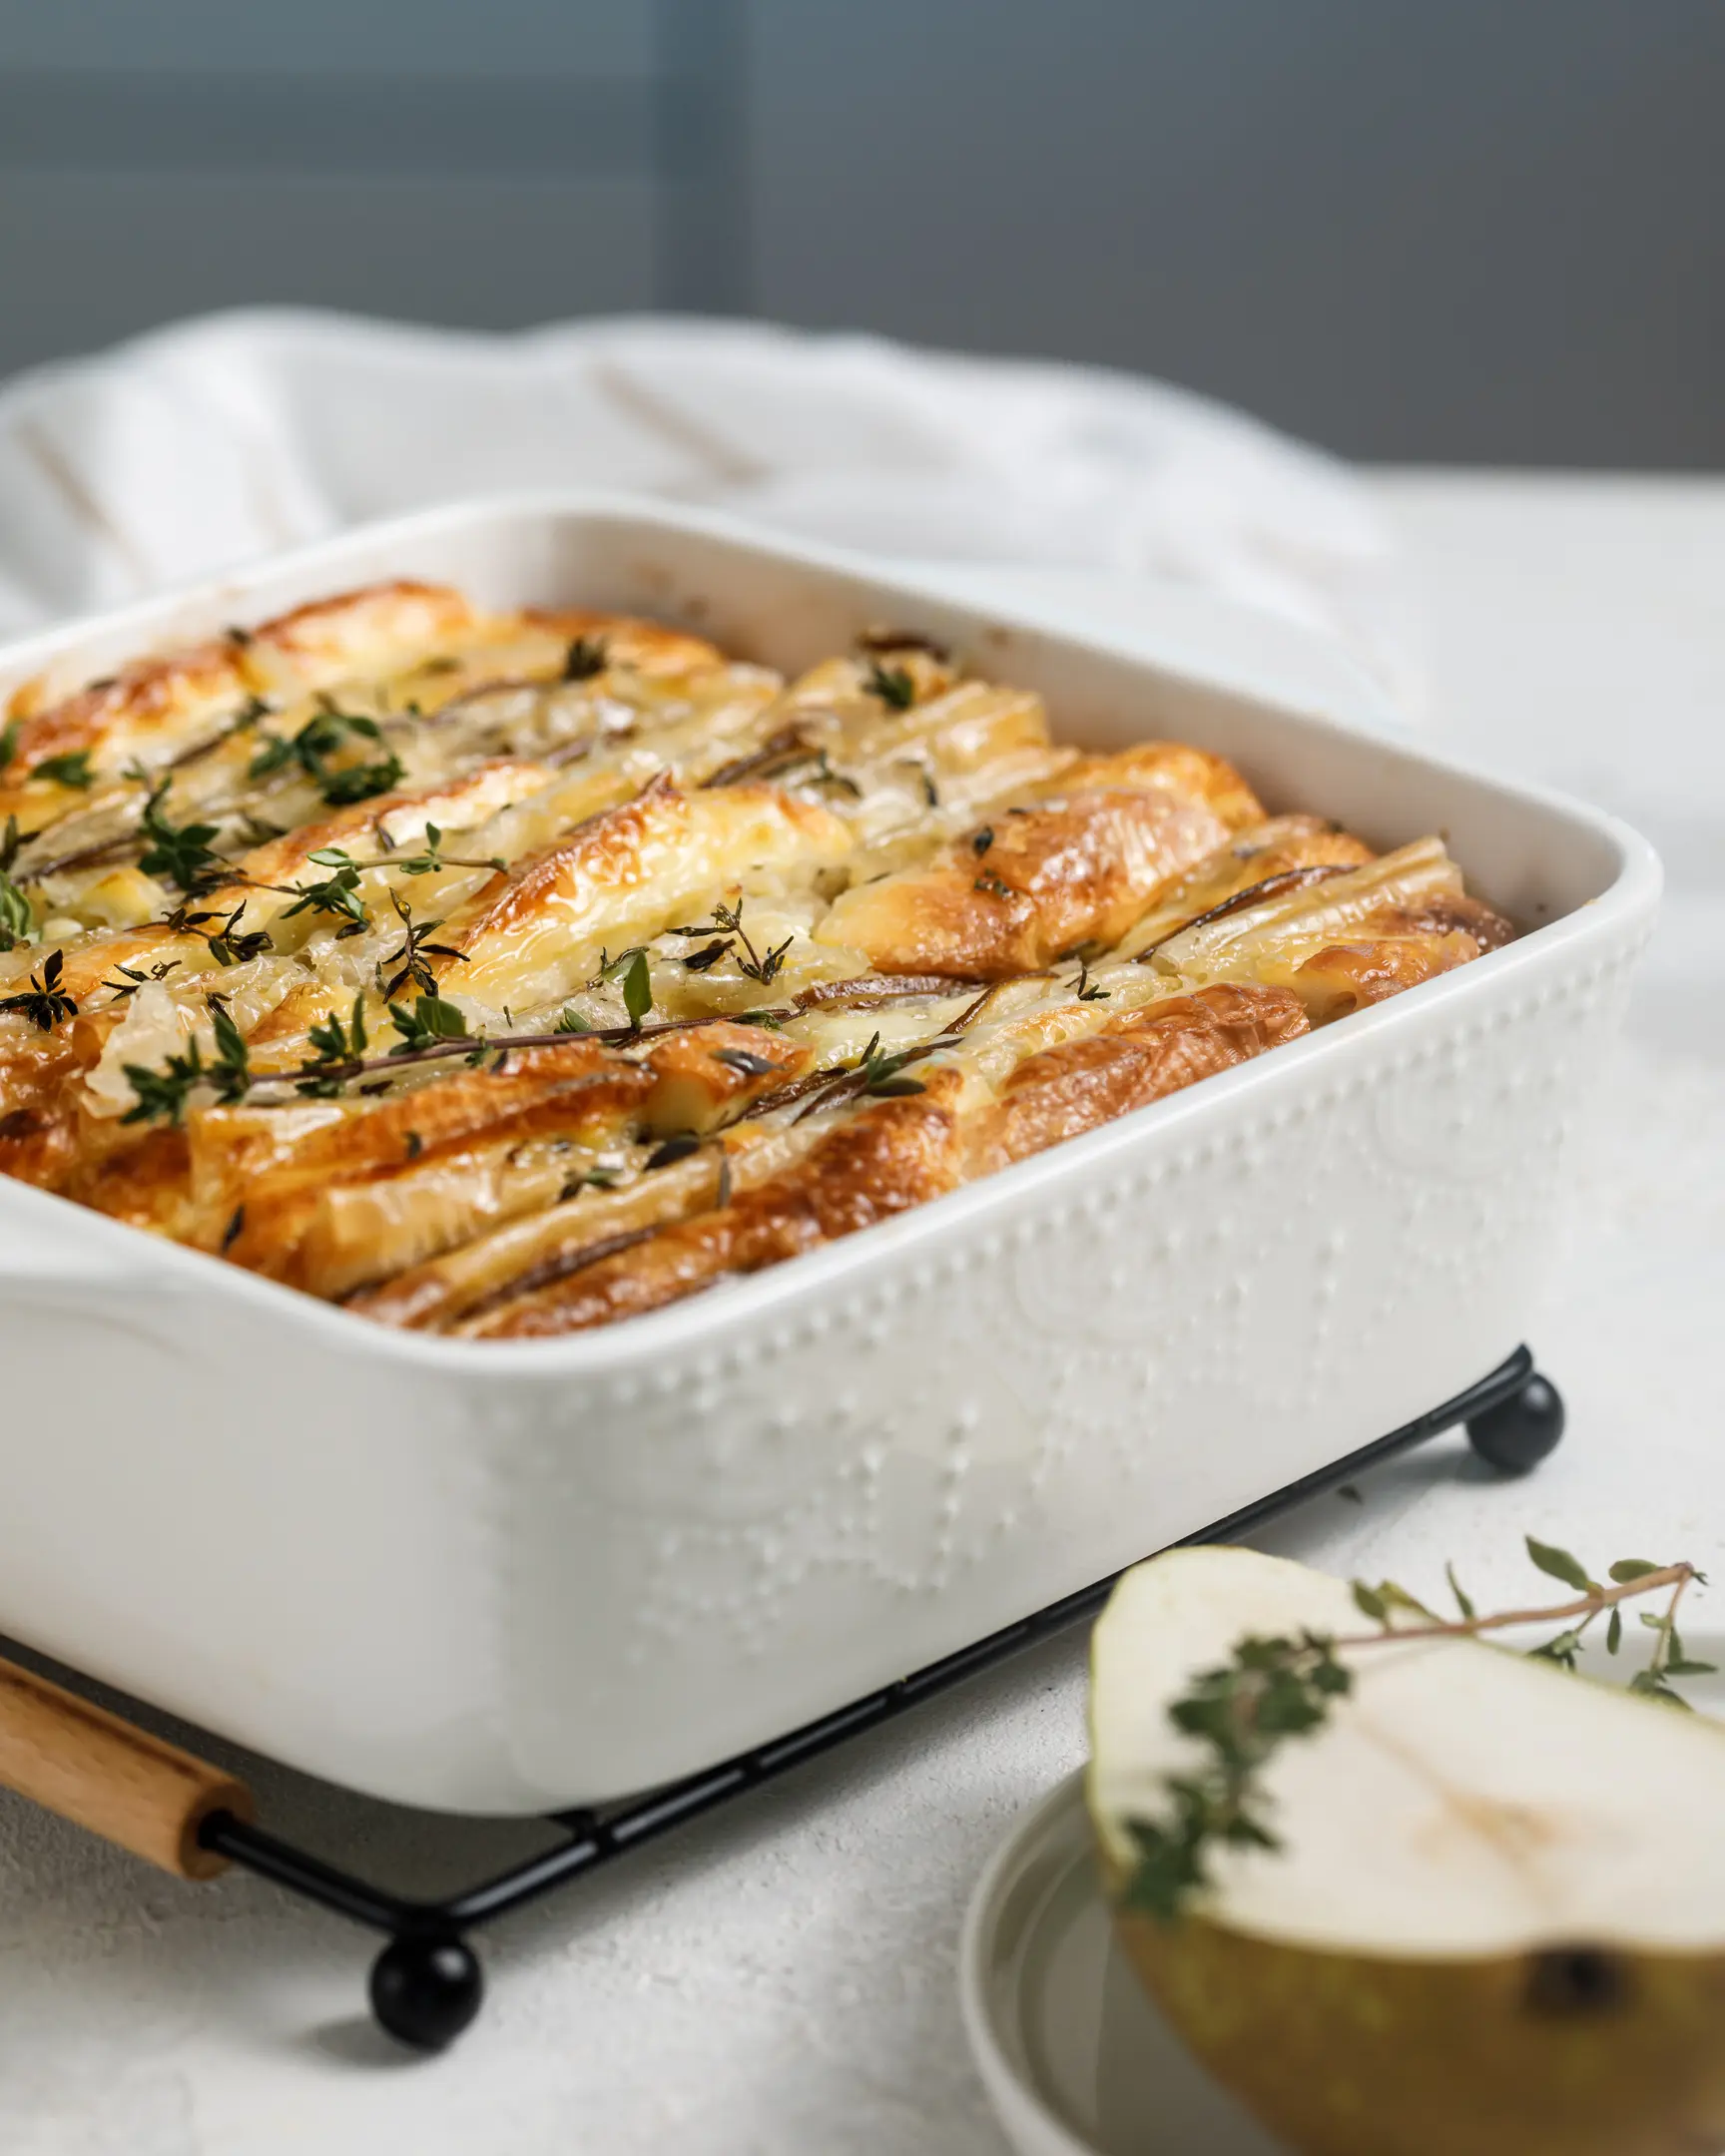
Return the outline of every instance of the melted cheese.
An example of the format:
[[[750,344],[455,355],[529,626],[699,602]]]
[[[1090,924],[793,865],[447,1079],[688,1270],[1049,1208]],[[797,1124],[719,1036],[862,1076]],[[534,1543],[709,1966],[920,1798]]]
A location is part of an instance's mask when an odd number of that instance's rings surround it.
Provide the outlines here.
[[[486,613],[446,588],[399,581],[337,596],[63,695],[43,684],[13,699],[14,755],[0,775],[0,819],[16,814],[2,922],[29,914],[27,940],[0,939],[0,1169],[386,1323],[492,1338],[557,1334],[629,1316],[863,1228],[1494,948],[1513,931],[1474,898],[1435,838],[1384,857],[1312,814],[1268,818],[1243,777],[1209,751],[1158,741],[1101,757],[1053,743],[1041,701],[916,644],[876,639],[788,683],[675,628],[585,611]]]

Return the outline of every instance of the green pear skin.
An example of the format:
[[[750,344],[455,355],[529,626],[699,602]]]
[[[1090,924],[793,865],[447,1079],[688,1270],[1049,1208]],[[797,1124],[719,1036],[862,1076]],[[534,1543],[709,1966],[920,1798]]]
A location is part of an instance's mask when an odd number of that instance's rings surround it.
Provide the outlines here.
[[[1165,1926],[1146,1914],[1120,1912],[1118,1934],[1135,1969],[1192,2051],[1270,2130],[1307,2156],[1714,2156],[1725,2147],[1725,1954],[1681,1955],[1577,1947],[1465,1962],[1355,1956],[1249,1937],[1195,1916]]]

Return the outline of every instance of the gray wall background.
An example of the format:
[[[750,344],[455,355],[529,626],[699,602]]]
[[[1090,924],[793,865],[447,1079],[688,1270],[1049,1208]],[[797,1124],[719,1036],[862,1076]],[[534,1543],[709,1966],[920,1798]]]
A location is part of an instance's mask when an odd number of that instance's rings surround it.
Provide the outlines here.
[[[1032,352],[1148,369],[1249,405],[1282,424],[1361,457],[1709,467],[1725,463],[1725,7],[1717,0],[0,0],[0,370],[85,348],[197,308],[272,300],[329,304],[461,325],[507,327],[582,312],[664,305],[871,328],[975,350]]]

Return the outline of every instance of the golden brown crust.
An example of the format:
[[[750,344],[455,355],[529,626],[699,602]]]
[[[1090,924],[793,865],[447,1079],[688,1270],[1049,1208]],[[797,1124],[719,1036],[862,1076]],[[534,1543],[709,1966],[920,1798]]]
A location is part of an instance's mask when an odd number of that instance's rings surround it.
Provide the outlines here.
[[[1470,937],[1481,954],[1501,948],[1515,939],[1514,925],[1482,901],[1461,891],[1439,894],[1420,904],[1398,909],[1396,919],[1401,932],[1444,935],[1459,932]]]
[[[1051,743],[1041,702],[910,644],[824,661],[789,687],[682,631],[593,610],[483,613],[450,588],[398,580],[342,593],[64,696],[22,690],[0,816],[19,814],[0,918],[0,1169],[389,1324],[486,1338],[555,1336],[646,1311],[849,1235],[1460,963],[1511,935],[1432,838],[1384,856],[1314,815],[1268,817],[1241,774],[1207,751],[1164,741],[1091,756]],[[30,776],[41,758],[81,752],[94,782]]]
[[[706,1133],[733,1119],[747,1107],[801,1076],[814,1060],[808,1044],[752,1024],[719,1022],[661,1036],[642,1056],[655,1081],[644,1112],[648,1130],[662,1136],[685,1132]]]
[[[346,677],[366,667],[403,667],[419,655],[444,651],[472,635],[483,619],[452,589],[411,580],[391,580],[309,602],[259,625],[248,634],[244,648],[253,677],[266,687],[290,683],[310,688]]]
[[[1472,936],[1460,930],[1441,933],[1418,932],[1326,947],[1299,965],[1294,985],[1319,1022],[1328,1022],[1401,993],[1478,956],[1481,950]]]
[[[549,1337],[587,1329],[662,1307],[733,1276],[755,1272],[884,1221],[956,1186],[960,1176],[958,1122],[943,1090],[873,1105],[824,1139],[806,1163],[721,1209],[657,1235],[627,1251],[601,1258],[548,1288],[518,1298],[455,1329],[467,1338],[485,1339]]]
[[[567,644],[579,639],[598,644],[608,665],[623,665],[645,675],[671,677],[725,664],[725,655],[707,639],[641,618],[575,608],[554,611],[526,609],[525,619],[544,628]]]
[[[1243,827],[1223,845],[1167,884],[1121,944],[1123,955],[1140,956],[1215,909],[1280,879],[1310,869],[1362,867],[1374,858],[1371,848],[1343,828],[1316,816],[1295,813]]]
[[[1236,769],[1223,758],[1183,743],[1149,742],[1110,754],[1082,756],[1056,783],[1061,793],[1069,789],[1089,791],[1117,789],[1165,792],[1178,801],[1204,804],[1228,829],[1239,831],[1264,820],[1264,808]]]
[[[796,862],[823,863],[840,859],[851,845],[850,831],[832,811],[769,785],[749,784],[691,796],[655,781],[635,801],[592,817],[555,845],[491,879],[443,938],[464,955],[458,982],[466,992],[498,1004],[551,998],[580,984],[605,949],[663,931],[716,884],[721,889],[743,873]]]
[[[486,1138],[519,1139],[549,1133],[573,1137],[590,1130],[611,1131],[622,1114],[643,1107],[654,1087],[651,1069],[613,1056],[602,1045],[573,1038],[566,1046],[511,1050],[500,1068],[461,1068],[436,1082],[362,1101],[309,1104],[298,1110],[246,1106],[203,1110],[190,1118],[193,1173],[202,1199],[219,1213],[243,1197],[249,1208],[248,1235],[234,1250],[235,1262],[272,1270],[266,1219],[289,1204],[311,1203],[338,1183],[390,1175]]]
[[[69,1041],[59,1040],[43,1052],[30,1047],[0,1054],[0,1173],[48,1189],[63,1189],[76,1170],[80,1121],[70,1082],[81,1076],[86,1064]]]
[[[1279,1045],[1308,1029],[1300,1002],[1285,991],[1225,986],[1170,1001],[1110,1023],[1104,1033],[1043,1051],[1019,1067],[996,1104],[966,1114],[956,1071],[932,1072],[923,1095],[875,1104],[820,1142],[810,1159],[718,1211],[593,1258],[544,1288],[522,1293],[454,1329],[471,1338],[530,1338],[580,1331],[683,1299],[731,1276],[753,1272],[845,1236]]]
[[[940,974],[981,981],[1037,970],[1085,944],[1111,945],[1170,877],[1213,848],[1226,833],[1208,807],[1174,799],[1160,791],[1075,792],[1057,806],[1006,813],[942,850],[933,862],[849,892],[835,904],[820,930],[821,939],[861,950],[877,972]]]
[[[621,1247],[620,1238],[640,1239],[643,1233],[708,1209],[719,1201],[725,1174],[721,1147],[708,1144],[686,1158],[666,1165],[625,1190],[596,1195],[588,1191],[468,1240],[351,1297],[347,1307],[371,1320],[405,1330],[434,1330],[513,1293],[524,1293],[574,1272],[581,1261]]]
[[[185,730],[242,704],[249,692],[246,675],[231,644],[215,641],[185,652],[136,662],[113,677],[20,721],[12,760],[0,771],[0,822],[15,813],[23,830],[38,829],[53,815],[83,804],[84,791],[32,775],[45,760],[85,752],[97,776],[115,777],[135,757],[153,768],[168,761]]]
[[[1098,1126],[1282,1044],[1309,1030],[1305,1012],[1295,995],[1271,988],[1217,985],[1109,1022],[1102,1033],[1049,1048],[1021,1065],[1008,1080],[997,1103],[977,1118],[969,1140],[969,1174],[984,1175]]]

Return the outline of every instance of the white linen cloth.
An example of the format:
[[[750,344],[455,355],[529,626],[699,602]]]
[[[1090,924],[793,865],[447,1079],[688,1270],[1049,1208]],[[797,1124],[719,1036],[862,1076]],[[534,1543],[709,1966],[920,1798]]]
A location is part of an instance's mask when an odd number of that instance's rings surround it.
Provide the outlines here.
[[[325,313],[268,310],[220,314],[161,330],[99,356],[37,370],[0,391],[0,635],[129,599],[363,520],[446,498],[527,486],[623,489],[715,506],[779,530],[904,561],[1040,566],[1058,598],[1098,594],[1118,614],[1158,581],[1184,584],[1301,624],[1349,658],[1404,717],[1418,711],[1424,678],[1382,522],[1344,466],[1222,406],[1158,382],[1095,370],[924,353],[863,336],[814,336],[760,325],[665,318],[597,320],[504,336],[434,331]]]

